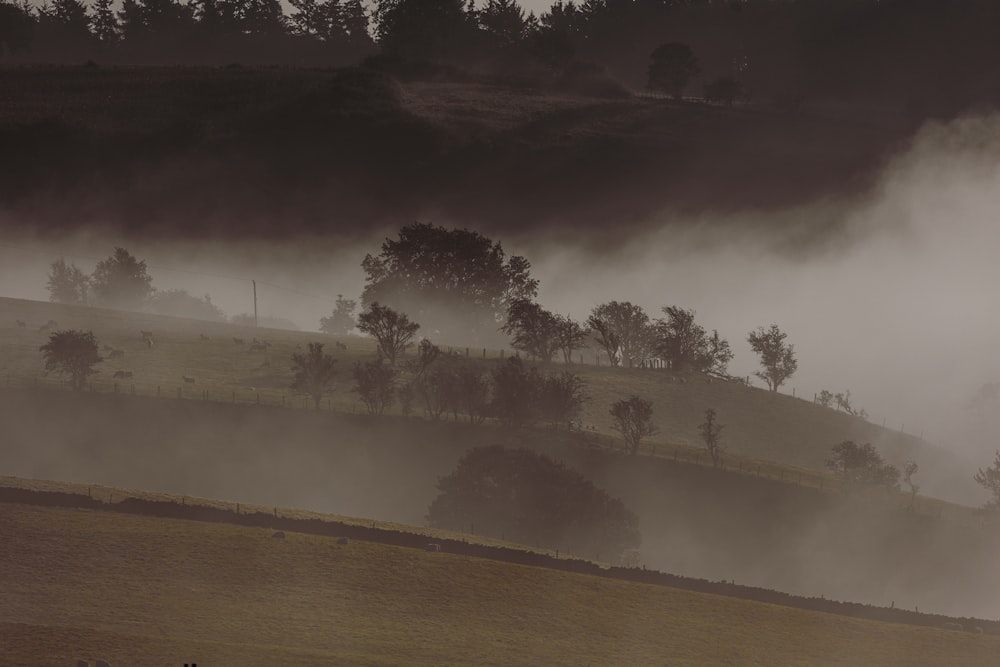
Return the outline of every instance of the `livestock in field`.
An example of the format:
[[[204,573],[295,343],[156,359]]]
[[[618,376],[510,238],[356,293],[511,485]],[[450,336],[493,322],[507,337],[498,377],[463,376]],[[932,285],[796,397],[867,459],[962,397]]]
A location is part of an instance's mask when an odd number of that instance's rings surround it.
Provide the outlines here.
[[[141,337],[145,339],[154,337],[153,336],[153,332],[151,331],[144,330],[140,330]]]
[[[203,341],[207,341],[211,338],[203,333],[201,333],[200,336],[200,340]]]
[[[245,342],[242,338],[234,337],[232,339],[235,344],[239,345],[243,345],[246,343]]]
[[[183,375],[182,378],[184,382],[190,384],[194,384],[197,380],[193,377]]]
[[[433,543],[429,543],[425,545],[425,551],[432,552],[440,552],[441,548],[439,544]]]
[[[276,532],[272,534],[272,538],[280,539],[284,539],[286,534],[282,531],[276,531]]]
[[[347,351],[348,348],[346,344],[336,340],[335,344],[336,348],[343,351]]]
[[[117,370],[113,375],[113,379],[128,379],[133,377],[133,371]]]
[[[27,325],[25,321],[21,320],[16,320],[16,323],[17,327],[21,328],[25,328]]]

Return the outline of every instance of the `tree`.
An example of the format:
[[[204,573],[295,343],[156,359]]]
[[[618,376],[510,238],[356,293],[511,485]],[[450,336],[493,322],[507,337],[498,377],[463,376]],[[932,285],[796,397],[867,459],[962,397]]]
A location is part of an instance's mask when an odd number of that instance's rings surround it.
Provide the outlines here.
[[[891,489],[898,488],[900,472],[896,467],[887,463],[869,442],[859,445],[852,441],[844,441],[832,447],[833,456],[827,461],[826,466],[842,480],[844,490],[849,491],[868,486],[884,486]]]
[[[484,32],[490,36],[494,46],[502,48],[509,48],[522,42],[526,37],[529,24],[524,15],[524,11],[515,0],[488,0],[478,15],[479,24]]]
[[[990,496],[983,509],[992,510],[1000,510],[1000,451],[997,451],[993,464],[985,469],[979,468],[973,479],[988,492]]]
[[[506,257],[501,244],[470,230],[446,229],[419,223],[401,228],[398,240],[386,239],[378,256],[367,255],[362,264],[367,278],[361,303],[366,306],[376,302],[395,308],[404,308],[429,329],[446,341],[504,342],[497,329],[505,322],[511,304],[518,299],[532,299],[537,295],[538,281],[530,277],[530,264],[521,256]]]
[[[145,261],[139,261],[124,248],[116,247],[111,257],[98,263],[91,280],[94,295],[100,304],[109,307],[127,309],[135,309],[142,305],[154,290],[151,285],[152,279],[148,274]]]
[[[383,414],[384,410],[392,404],[395,391],[395,382],[397,371],[384,363],[384,359],[380,358],[374,361],[355,363],[352,371],[356,383],[354,389],[359,395],[370,414],[379,415]]]
[[[564,372],[556,374],[550,374],[545,377],[541,384],[539,395],[539,409],[543,417],[547,419],[553,426],[565,425],[569,427],[570,422],[579,415],[586,397],[584,380],[574,373]]]
[[[376,9],[378,20],[377,32],[382,53],[408,61],[452,60],[466,53],[475,39],[477,28],[474,21],[474,16],[466,12],[463,0],[381,0]]]
[[[728,107],[732,106],[736,99],[740,97],[743,93],[743,86],[735,77],[729,76],[725,76],[705,85],[704,90],[704,96],[707,101],[722,104]]]
[[[583,348],[587,337],[588,333],[579,323],[566,316],[556,316],[557,318],[555,333],[559,349],[562,351],[564,362],[568,364],[572,364],[572,357],[575,350]]]
[[[412,345],[411,342],[421,325],[409,321],[408,316],[376,302],[371,304],[368,310],[359,316],[358,327],[361,331],[375,338],[378,344],[378,348],[381,354],[388,359],[390,364],[395,364],[396,358]]]
[[[113,47],[119,42],[120,34],[120,30],[118,20],[113,9],[113,0],[96,0],[94,4],[94,14],[91,20],[91,29],[94,35],[102,46],[107,47]]]
[[[713,467],[718,467],[722,462],[722,457],[725,450],[725,446],[721,439],[721,433],[725,426],[716,422],[716,413],[714,409],[708,408],[705,413],[705,421],[699,425],[698,429],[709,453],[713,463]]]
[[[915,461],[911,460],[905,463],[903,469],[903,481],[908,487],[911,499],[911,511],[915,510],[916,506],[916,497],[920,487],[913,481],[913,477],[919,470],[918,465]]]
[[[342,294],[338,294],[334,309],[330,317],[321,318],[320,323],[320,331],[332,335],[343,336],[350,332],[357,324],[355,320],[354,313],[357,307],[357,302],[352,299],[345,299]]]
[[[70,384],[75,391],[83,390],[88,377],[98,372],[92,367],[101,361],[97,342],[92,332],[84,332],[77,330],[64,330],[50,334],[49,342],[39,348],[43,355],[46,372],[57,371],[60,375],[69,374]]]
[[[67,265],[65,259],[61,258],[52,263],[50,273],[48,277],[47,288],[50,294],[50,301],[57,303],[76,304],[83,304],[87,302],[89,287],[89,278],[74,264]]]
[[[538,397],[542,381],[535,367],[526,367],[520,358],[510,357],[492,370],[492,377],[494,390],[491,405],[493,413],[505,426],[518,427],[533,420],[538,410]]]
[[[292,358],[294,378],[291,388],[296,391],[309,395],[314,401],[314,406],[318,411],[323,394],[327,392],[335,375],[337,360],[323,352],[324,343],[308,343],[307,352],[303,353],[292,353]]]
[[[427,520],[431,527],[453,530],[473,530],[477,533],[527,544],[537,544],[581,555],[616,554],[625,549],[637,547],[641,542],[637,518],[620,500],[613,498],[576,472],[548,457],[526,449],[508,449],[496,445],[470,449],[460,459],[454,471],[439,480],[437,486],[440,492],[428,508]]]
[[[680,43],[665,43],[656,48],[650,56],[652,61],[648,70],[648,88],[656,90],[661,90],[670,94],[679,100],[684,89],[692,78],[700,74],[700,66],[698,60],[688,45]]]
[[[651,402],[633,394],[627,399],[621,399],[612,404],[610,413],[614,419],[613,428],[622,434],[626,444],[627,451],[633,455],[637,454],[642,438],[656,433],[657,429],[652,423],[653,410]]]
[[[788,335],[780,329],[773,323],[766,331],[762,326],[749,334],[748,339],[752,349],[760,356],[760,362],[763,370],[755,373],[756,376],[766,381],[771,391],[776,391],[797,369],[797,361],[794,354],[794,345],[784,343]]]
[[[212,302],[208,294],[201,298],[197,298],[184,290],[177,289],[162,291],[156,291],[150,299],[149,308],[152,312],[163,315],[210,321],[226,321],[225,313]]]
[[[490,383],[486,375],[470,364],[463,364],[457,371],[455,377],[461,407],[468,416],[471,422],[478,424],[484,421],[489,407],[490,397]]]
[[[610,301],[594,308],[587,322],[599,345],[605,350],[612,366],[626,364],[630,366],[641,361],[650,347],[651,331],[649,318],[642,308],[627,302]]]
[[[510,304],[506,322],[500,330],[513,337],[511,344],[514,348],[525,352],[534,358],[549,363],[560,346],[559,337],[560,320],[556,315],[544,309],[538,304],[525,299],[518,299]]]
[[[834,400],[834,395],[829,391],[824,389],[819,392],[816,399],[816,402],[823,407],[830,408]]]
[[[725,374],[733,355],[728,342],[720,337],[715,330],[710,338],[704,328],[695,322],[695,311],[673,306],[669,306],[662,309],[667,318],[656,321],[653,326],[656,351],[662,357],[670,361],[671,368],[678,371],[684,371],[715,372],[719,374]]]
[[[30,10],[30,6],[21,6],[7,2],[0,2],[0,57],[11,55],[21,52],[30,51],[34,36],[35,22]]]

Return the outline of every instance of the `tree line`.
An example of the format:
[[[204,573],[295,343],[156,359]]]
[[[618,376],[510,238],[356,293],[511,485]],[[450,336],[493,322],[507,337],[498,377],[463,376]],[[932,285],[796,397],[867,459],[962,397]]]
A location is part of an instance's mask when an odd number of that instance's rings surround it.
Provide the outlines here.
[[[287,8],[278,0],[125,0],[117,11],[110,0],[52,0],[35,9],[22,0],[0,1],[0,58],[12,61],[59,62],[192,63],[353,64],[368,56],[404,75],[419,76],[449,68],[500,74],[513,81],[591,78],[603,72],[634,87],[646,84],[679,96],[692,81],[702,81],[704,95],[729,102],[742,95],[792,110],[808,98],[851,97],[886,101],[919,115],[941,113],[996,99],[988,74],[1000,51],[991,27],[1000,24],[1000,7],[991,0],[646,0],[558,0],[540,14],[526,13],[516,0],[377,0],[368,13],[360,0],[291,0]]]

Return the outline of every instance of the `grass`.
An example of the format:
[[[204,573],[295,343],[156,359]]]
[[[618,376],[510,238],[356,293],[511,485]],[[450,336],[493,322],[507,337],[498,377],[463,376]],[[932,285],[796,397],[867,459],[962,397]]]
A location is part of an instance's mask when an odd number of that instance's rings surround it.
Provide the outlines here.
[[[100,657],[114,664],[173,665],[194,662],[211,665],[421,665],[425,664],[538,665],[993,665],[1000,638],[860,620],[666,588],[354,541],[342,546],[327,538],[291,533],[283,540],[273,540],[267,530],[77,510],[0,505],[0,563],[0,639],[5,664],[44,666]]]

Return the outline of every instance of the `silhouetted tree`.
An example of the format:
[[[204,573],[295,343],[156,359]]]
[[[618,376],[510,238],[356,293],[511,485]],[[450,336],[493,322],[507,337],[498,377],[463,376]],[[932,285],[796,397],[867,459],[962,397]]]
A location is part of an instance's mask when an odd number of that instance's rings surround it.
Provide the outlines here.
[[[660,356],[670,361],[672,368],[679,371],[693,370],[703,372],[709,371],[721,374],[725,374],[733,355],[728,342],[720,337],[715,330],[710,338],[702,326],[694,321],[695,311],[672,306],[662,308],[666,318],[658,320],[654,323],[655,349]]]
[[[294,377],[291,388],[296,391],[309,395],[314,401],[315,408],[319,410],[321,398],[328,390],[336,372],[336,366],[337,360],[323,352],[324,343],[308,343],[307,352],[303,353],[296,352],[292,354],[292,370]]]
[[[493,387],[493,395],[491,404],[492,412],[505,426],[518,427],[530,422],[536,417],[538,409],[538,398],[542,383],[542,379],[535,367],[527,367],[518,357],[510,357],[493,369],[492,373]]]
[[[412,345],[411,342],[421,325],[410,321],[406,314],[400,313],[388,307],[373,302],[367,311],[363,312],[359,317],[357,326],[360,330],[376,339],[380,353],[389,360],[389,364],[395,364],[396,358]]]
[[[903,482],[907,485],[910,495],[911,503],[910,507],[911,511],[915,511],[916,507],[916,497],[920,487],[913,481],[913,477],[919,470],[918,464],[915,461],[911,460],[905,463],[903,469]]]
[[[364,362],[355,362],[353,369],[353,375],[356,383],[354,390],[360,397],[370,414],[381,415],[393,402],[395,391],[395,381],[398,374],[396,370],[385,364],[383,358],[374,361]]]
[[[549,374],[542,381],[538,398],[540,414],[554,426],[564,425],[568,428],[570,424],[581,412],[583,403],[586,398],[584,380],[576,374],[568,372],[563,372],[556,374]]]
[[[526,449],[509,450],[499,446],[471,448],[463,455],[454,471],[439,480],[437,486],[440,492],[428,509],[427,521],[432,527],[453,530],[473,530],[477,533],[527,544],[537,544],[581,555],[614,554],[641,544],[637,518],[620,500],[613,498],[577,473],[548,457]]]
[[[501,48],[509,48],[519,44],[525,39],[529,25],[522,8],[515,0],[488,0],[478,14],[479,24],[484,32],[489,36],[493,46]]]
[[[833,405],[834,395],[829,391],[824,389],[819,392],[816,399],[816,402],[823,407],[829,408]]]
[[[557,0],[548,10],[539,16],[537,28],[533,32],[530,38],[532,53],[543,62],[555,67],[564,67],[574,60],[577,56],[584,38],[584,29],[587,19],[572,0],[565,2]]]
[[[101,46],[107,49],[115,47],[120,39],[120,27],[113,8],[113,0],[95,0],[94,7],[94,13],[91,19],[91,30]]]
[[[756,372],[755,376],[766,381],[771,391],[776,391],[797,369],[797,361],[794,354],[794,345],[784,343],[788,335],[782,331],[773,323],[766,331],[762,326],[749,334],[748,341],[751,347],[760,357],[760,362],[763,370]]]
[[[733,76],[722,77],[704,86],[704,96],[707,101],[732,106],[735,101],[743,94],[743,89],[742,84]]]
[[[352,299],[345,299],[342,294],[338,294],[333,311],[330,317],[321,318],[320,323],[320,331],[332,335],[342,336],[354,329],[357,324],[355,320],[354,313],[357,307],[357,302]]]
[[[588,334],[587,330],[582,327],[579,323],[566,316],[557,316],[556,337],[560,351],[562,351],[564,362],[568,364],[572,363],[573,352],[584,347]]]
[[[75,304],[86,304],[89,290],[89,278],[74,264],[67,265],[63,257],[52,263],[47,285],[50,296],[50,301],[58,303]]]
[[[645,357],[651,342],[651,330],[649,317],[642,308],[627,302],[610,301],[594,308],[587,322],[598,343],[606,352],[612,366],[626,365],[630,366]]]
[[[530,277],[530,264],[521,256],[505,257],[501,244],[470,230],[446,229],[419,223],[401,228],[398,240],[386,239],[378,256],[367,255],[362,264],[367,278],[361,303],[366,306],[376,302],[395,308],[404,308],[430,330],[435,331],[445,340],[481,343],[501,341],[498,329],[505,321],[510,304],[517,299],[533,299],[537,293],[538,282]]]
[[[986,469],[980,468],[974,476],[974,481],[985,489],[991,496],[984,505],[984,509],[991,510],[1000,510],[1000,451],[997,451],[993,464]]]
[[[111,257],[98,263],[92,277],[91,282],[94,295],[100,305],[126,309],[135,309],[142,305],[153,291],[151,284],[152,278],[148,275],[145,261],[139,261],[124,248],[116,247]]]
[[[900,472],[897,468],[885,462],[870,442],[859,445],[852,441],[844,441],[832,447],[833,456],[827,461],[826,466],[842,480],[844,491],[850,491],[866,486],[883,486],[893,489],[898,488]]]
[[[452,60],[466,53],[475,40],[477,27],[473,16],[467,12],[462,0],[379,0],[376,11],[379,20],[377,31],[382,53],[410,61]]]
[[[472,423],[481,424],[486,418],[490,403],[490,383],[488,377],[473,365],[469,364],[464,364],[457,369],[455,376],[457,392],[461,408],[469,418]]]
[[[610,413],[614,419],[613,428],[622,434],[628,452],[633,455],[637,454],[642,438],[656,433],[657,429],[652,423],[653,410],[651,402],[633,394],[627,399],[621,399],[612,404]]]
[[[35,30],[35,21],[29,9],[3,0],[0,4],[0,57],[26,52],[30,50]]]
[[[534,358],[549,363],[560,346],[559,335],[559,318],[536,303],[525,299],[518,299],[511,303],[507,317],[507,321],[501,329],[504,333],[513,337],[511,344],[514,348],[525,352]]]
[[[725,426],[716,422],[716,413],[714,409],[710,408],[705,411],[705,421],[699,424],[698,428],[702,438],[713,462],[713,467],[718,467],[722,462],[722,457],[725,450],[725,446],[721,439],[721,433]]]
[[[43,355],[46,372],[57,371],[60,375],[69,374],[72,389],[78,391],[83,389],[89,376],[98,372],[92,367],[103,360],[99,355],[98,345],[92,331],[64,330],[50,334],[48,342],[39,348]]]
[[[648,71],[648,85],[650,89],[661,90],[670,94],[676,98],[680,98],[689,81],[700,73],[700,66],[697,59],[689,46],[681,43],[665,43],[654,50],[650,56],[652,61]]]

